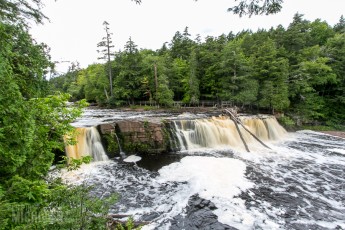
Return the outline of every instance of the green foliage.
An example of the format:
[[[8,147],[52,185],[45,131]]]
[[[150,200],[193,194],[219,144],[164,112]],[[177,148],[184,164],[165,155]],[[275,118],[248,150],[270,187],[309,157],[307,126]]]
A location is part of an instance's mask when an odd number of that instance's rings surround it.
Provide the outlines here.
[[[85,70],[81,70],[78,75],[78,83],[83,87],[85,94],[85,98],[86,100],[91,101],[102,102],[106,100],[107,96],[108,81],[106,75],[104,66],[100,64],[95,64],[88,66]]]
[[[63,156],[62,155],[62,160],[59,162],[58,167],[61,168],[65,168],[66,166],[67,171],[71,171],[79,169],[80,167],[83,163],[87,164],[91,162],[92,161],[92,157],[90,156],[83,156],[79,159],[75,159],[71,157]]]
[[[288,107],[290,103],[288,96],[288,85],[286,84],[288,77],[288,61],[284,58],[278,57],[278,51],[276,47],[276,43],[272,39],[263,40],[259,47],[255,48],[253,56],[254,69],[256,78],[259,82],[260,87],[259,90],[259,106],[271,109],[273,113],[275,110],[282,111]]]
[[[152,147],[149,143],[131,142],[130,143],[126,142],[125,141],[123,148],[126,153],[149,153],[149,150],[153,148]]]
[[[142,74],[143,68],[141,64],[142,62],[142,57],[138,50],[136,45],[131,39],[126,43],[124,53],[118,53],[115,59],[115,66],[114,71],[116,76],[114,80],[114,96],[119,100],[126,100],[129,104],[134,101],[135,98],[139,98],[143,96],[142,87],[141,88]]]
[[[280,124],[281,124],[288,130],[289,130],[293,129],[296,125],[296,124],[293,119],[287,116],[283,116],[278,119]]]
[[[158,91],[156,94],[156,98],[159,104],[165,105],[166,106],[171,107],[173,103],[173,98],[174,94],[173,92],[168,86],[169,83],[167,78],[166,75],[160,75],[158,79],[159,83],[158,87]]]
[[[101,199],[92,195],[91,192],[92,187],[84,185],[76,186],[67,186],[57,183],[52,190],[51,199],[48,208],[48,215],[55,215],[52,219],[52,223],[47,224],[45,227],[51,229],[105,229],[109,207],[115,203],[117,199],[117,195],[113,195]]]
[[[343,33],[344,35],[345,31],[345,19],[343,15],[341,15],[341,17],[339,21],[334,27],[335,28],[333,28],[336,33]]]
[[[37,23],[42,23],[45,18],[46,20],[46,16],[41,12],[41,9],[43,4],[41,0],[30,1],[16,0],[4,0],[0,1],[0,19],[6,21],[8,21],[14,23],[22,23],[26,24],[28,19],[31,20],[35,21]]]
[[[55,94],[59,92],[66,92],[70,94],[71,96],[70,100],[75,101],[80,100],[84,98],[84,86],[80,81],[79,73],[81,70],[78,62],[76,63],[72,62],[67,73],[63,75],[52,77],[49,82],[49,88],[50,94]]]
[[[40,180],[29,180],[24,178],[17,175],[16,175],[10,179],[7,183],[9,186],[6,193],[7,197],[5,198],[14,202],[37,203],[43,203],[46,198],[50,195],[50,191],[48,190],[48,186],[44,181]]]
[[[54,159],[54,151],[64,149],[63,136],[75,129],[69,124],[81,115],[81,109],[87,105],[84,99],[71,105],[67,103],[71,96],[67,93],[58,93],[58,89],[73,93],[74,99],[80,99],[85,88],[91,100],[102,100],[98,96],[98,92],[90,94],[92,84],[96,84],[96,88],[105,85],[97,75],[105,71],[102,65],[96,65],[81,74],[79,68],[71,68],[66,76],[57,78],[51,90],[54,95],[48,95],[48,86],[45,76],[53,67],[48,52],[48,47],[44,44],[37,44],[31,37],[27,30],[25,18],[30,18],[37,22],[41,22],[46,17],[40,12],[41,0],[27,1],[6,1],[0,1],[0,147],[0,229],[105,229],[107,220],[106,216],[110,206],[117,200],[115,195],[100,199],[92,195],[90,187],[85,185],[77,186],[70,186],[48,180],[46,177]],[[81,164],[90,162],[91,157],[85,157],[79,160],[66,158],[68,171],[79,168]],[[57,86],[62,83],[62,89]]]
[[[11,206],[4,209],[10,216],[4,214],[6,225],[1,225],[0,229],[77,229],[106,229],[107,217],[109,207],[115,203],[117,199],[117,195],[112,195],[101,199],[91,195],[91,191],[92,187],[84,185],[72,186],[64,185],[58,180],[50,182],[50,193],[46,200],[46,204],[42,205],[25,203],[12,203]]]
[[[116,226],[115,230],[139,230],[141,229],[140,225],[139,227],[135,227],[134,222],[132,217],[130,217],[127,221],[124,227],[121,223],[120,225],[120,223],[116,225]]]
[[[253,76],[251,60],[250,58],[246,57],[241,46],[243,43],[243,39],[236,39],[227,43],[223,51],[222,64],[222,68],[224,72],[224,77],[220,80],[221,86],[220,98],[224,100],[229,100],[233,102],[244,104],[251,104],[257,100],[258,89],[258,85],[257,81],[253,79],[252,75]]]
[[[4,58],[0,56],[0,118],[0,181],[11,177],[21,165],[25,164],[26,158],[26,154],[33,144],[34,128],[34,120],[29,108],[29,103],[25,101],[20,92],[18,86],[15,82],[11,69]]]
[[[50,62],[48,52],[48,47],[44,44],[37,44],[31,37],[26,28],[20,25],[13,25],[4,23],[0,20],[0,40],[1,54],[7,61],[7,63],[11,69],[11,74],[13,79],[17,85],[23,97],[27,98],[44,96],[47,91],[47,83],[45,79],[45,75],[47,71],[52,65]]]
[[[330,126],[320,125],[303,125],[303,127],[302,128],[306,130],[322,131],[334,131],[334,127]]]
[[[116,138],[114,133],[110,133],[112,134],[106,134],[102,135],[105,139],[105,145],[107,149],[106,150],[108,151],[106,151],[109,157],[115,157],[115,154],[120,154],[119,145]]]
[[[200,78],[199,86],[201,98],[209,100],[216,99],[219,95],[221,87],[221,79],[224,77],[221,64],[222,51],[226,44],[226,40],[221,36],[217,38],[211,37],[206,37],[206,41],[200,45],[199,50],[198,66],[200,67],[198,71]]]
[[[197,104],[199,101],[200,94],[199,89],[199,80],[197,76],[197,68],[198,64],[196,55],[197,55],[195,50],[194,49],[191,53],[189,61],[189,74],[185,77],[187,78],[182,79],[182,84],[183,82],[185,94],[184,95],[183,102],[193,104]]]

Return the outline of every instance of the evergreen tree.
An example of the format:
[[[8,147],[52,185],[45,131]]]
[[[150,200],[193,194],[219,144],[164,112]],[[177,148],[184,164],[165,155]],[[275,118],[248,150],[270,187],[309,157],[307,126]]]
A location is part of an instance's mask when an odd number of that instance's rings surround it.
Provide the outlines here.
[[[288,53],[288,57],[290,65],[293,71],[297,64],[298,64],[299,60],[300,51],[304,49],[307,45],[310,40],[310,33],[309,35],[310,27],[310,22],[307,20],[303,19],[303,15],[301,14],[296,13],[293,18],[293,21],[289,26],[285,33],[284,46]]]
[[[110,93],[110,97],[113,97],[113,91],[112,72],[111,61],[111,57],[115,55],[111,50],[114,46],[113,44],[112,46],[112,41],[111,37],[112,33],[110,31],[109,27],[109,23],[106,21],[104,21],[103,24],[106,35],[107,36],[103,37],[102,41],[97,44],[98,45],[96,46],[101,48],[101,50],[97,50],[102,56],[98,58],[106,60],[106,66],[107,64],[109,83]]]
[[[178,31],[175,34],[171,42],[170,47],[170,53],[173,58],[180,58],[184,60],[188,60],[190,56],[192,49],[192,48],[195,44],[195,42],[189,37],[191,36],[188,31],[188,27],[185,27],[185,28],[182,34]]]
[[[328,98],[329,97],[327,105],[329,106],[329,114],[327,117],[331,119],[336,122],[340,121],[344,122],[345,118],[345,93],[344,95],[345,89],[345,33],[340,33],[342,34],[337,34],[332,38],[329,39],[326,45],[326,54],[329,58],[328,64],[336,75],[336,83],[330,86],[327,90],[329,94]]]
[[[188,80],[190,72],[189,65],[188,61],[185,60],[181,58],[175,58],[173,61],[172,72],[173,70],[173,76],[170,80],[170,88],[173,90],[174,94],[174,100],[182,100],[185,93],[185,90],[188,86]]]
[[[288,86],[287,82],[288,78],[288,62],[286,59],[277,57],[278,52],[275,44],[273,40],[269,39],[261,44],[258,48],[256,52],[253,57],[254,63],[254,75],[259,82],[260,88],[259,97],[259,105],[263,107],[270,108],[273,113],[277,110],[282,111],[288,107],[290,103],[288,96]]]
[[[345,19],[343,15],[341,15],[341,16],[338,23],[334,26],[334,31],[337,33],[345,33]]]
[[[143,71],[142,64],[142,58],[140,53],[137,48],[137,46],[130,37],[124,48],[124,51],[119,54],[116,59],[118,70],[118,75],[115,80],[116,91],[115,92],[115,97],[118,99],[122,99],[127,100],[128,103],[134,102],[134,100],[142,96],[141,88],[142,72]]]
[[[156,96],[158,103],[167,106],[172,106],[173,102],[174,93],[173,92],[169,87],[169,82],[167,77],[163,74],[161,74],[158,79],[158,87],[157,91]]]
[[[224,75],[221,80],[221,91],[220,95],[222,100],[229,100],[236,103],[241,103],[242,105],[251,104],[257,100],[258,86],[256,81],[252,79],[252,65],[249,58],[245,56],[241,47],[243,39],[236,39],[229,42],[226,46],[223,51],[222,64],[222,68],[224,72]]]
[[[37,23],[43,23],[43,19],[44,20],[48,18],[42,13],[41,9],[43,5],[42,1],[40,0],[29,1],[19,0],[3,0],[1,1],[0,2],[0,17],[1,21],[5,22],[9,22],[9,24],[16,23],[20,22],[19,23],[25,26],[27,26],[27,22],[28,20],[32,20]]]
[[[247,15],[252,16],[253,14],[255,15],[266,14],[266,15],[278,13],[282,8],[282,6],[283,0],[273,0],[269,1],[265,0],[252,0],[246,1],[248,0],[241,0],[243,1],[239,1],[238,5],[236,5],[228,9],[229,12],[234,12],[232,13],[237,14],[240,16]]]
[[[189,64],[189,75],[184,79],[182,81],[184,84],[184,88],[185,94],[183,100],[185,102],[187,102],[193,104],[197,104],[199,101],[200,92],[199,91],[199,81],[197,75],[197,68],[198,64],[197,61],[196,52],[197,51],[193,50],[190,57]]]
[[[198,70],[200,78],[200,95],[202,99],[215,100],[219,100],[220,86],[220,80],[223,76],[222,77],[222,72],[221,61],[222,51],[226,44],[223,38],[218,38],[207,36],[205,43],[201,44],[199,48],[198,56],[199,70]]]
[[[316,19],[316,20],[310,23],[310,29],[309,33],[310,35],[308,43],[308,46],[312,46],[317,45],[321,46],[326,44],[327,40],[332,37],[333,37],[335,32],[334,31],[330,25],[328,25],[328,23],[319,19]]]

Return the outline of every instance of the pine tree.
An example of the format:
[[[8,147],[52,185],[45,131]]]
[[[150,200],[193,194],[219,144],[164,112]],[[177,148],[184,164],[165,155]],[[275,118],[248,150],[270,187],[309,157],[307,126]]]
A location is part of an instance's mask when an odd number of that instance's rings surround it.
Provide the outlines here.
[[[113,91],[112,74],[111,61],[111,57],[115,55],[111,50],[114,46],[113,44],[112,46],[112,41],[111,37],[112,33],[110,31],[109,27],[109,23],[106,21],[103,22],[104,29],[106,33],[106,37],[103,37],[102,41],[97,44],[97,47],[103,48],[101,50],[97,50],[102,56],[98,58],[101,59],[106,60],[109,78],[110,93],[110,97],[113,97]]]

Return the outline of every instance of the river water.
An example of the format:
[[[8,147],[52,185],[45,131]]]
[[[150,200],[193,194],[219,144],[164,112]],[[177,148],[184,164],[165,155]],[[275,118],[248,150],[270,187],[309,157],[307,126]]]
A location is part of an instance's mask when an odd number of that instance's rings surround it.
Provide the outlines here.
[[[70,183],[87,183],[95,186],[93,193],[99,197],[103,197],[115,192],[120,195],[119,201],[111,207],[110,213],[133,215],[135,220],[150,222],[142,229],[303,229],[345,229],[345,140],[343,139],[311,131],[301,131],[293,133],[287,133],[278,140],[265,142],[270,146],[270,150],[259,145],[251,146],[251,153],[237,148],[216,147],[210,148],[205,147],[182,151],[161,156],[153,156],[144,158],[136,164],[123,162],[115,159],[83,165],[79,170],[63,173],[63,178]],[[204,201],[210,201],[213,208],[205,207],[207,218],[212,214],[222,226],[213,227],[196,219],[193,227],[187,219],[194,215],[190,214],[191,199],[195,194]],[[118,116],[130,117],[119,112]],[[101,115],[97,122],[103,122]],[[84,124],[90,122],[83,118]],[[169,117],[169,115],[161,114],[161,116]],[[202,210],[203,205],[197,204]]]

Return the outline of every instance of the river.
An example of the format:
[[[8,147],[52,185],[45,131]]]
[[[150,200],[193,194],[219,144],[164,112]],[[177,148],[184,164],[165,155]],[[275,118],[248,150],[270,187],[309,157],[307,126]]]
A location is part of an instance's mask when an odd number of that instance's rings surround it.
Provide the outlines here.
[[[251,146],[251,153],[243,149],[223,146],[203,147],[184,150],[160,156],[143,157],[142,161],[136,163],[127,163],[117,159],[97,162],[82,166],[79,170],[63,174],[63,178],[70,183],[86,183],[95,186],[93,193],[101,198],[115,192],[120,195],[119,201],[111,207],[110,213],[133,215],[135,220],[150,222],[142,229],[345,229],[345,139],[305,130],[286,134],[277,140],[265,142],[271,149],[258,145]],[[117,111],[86,111],[83,117],[74,124],[91,126],[113,119],[134,119],[138,116],[157,116],[170,118],[175,115],[148,113],[129,113]],[[205,117],[202,113],[195,117]]]

